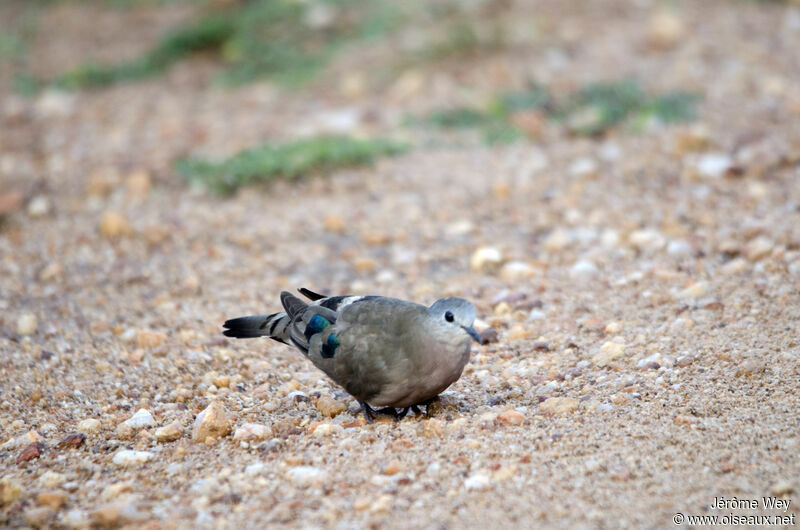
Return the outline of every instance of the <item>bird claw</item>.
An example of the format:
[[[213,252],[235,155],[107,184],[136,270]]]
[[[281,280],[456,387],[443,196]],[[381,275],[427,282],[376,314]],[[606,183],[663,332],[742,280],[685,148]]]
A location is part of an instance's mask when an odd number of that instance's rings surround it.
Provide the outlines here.
[[[396,409],[392,407],[387,407],[376,410],[372,408],[365,402],[359,401],[360,404],[367,423],[372,423],[377,416],[389,417],[396,421],[398,421],[407,414],[408,408],[403,409],[399,414]]]
[[[416,415],[424,414],[429,417],[428,407],[432,402],[438,399],[438,395],[429,399],[401,409],[399,411],[393,407],[386,407],[376,410],[372,408],[364,401],[358,400],[367,423],[372,423],[377,416],[389,417],[396,421],[398,421],[403,418],[411,411]],[[425,412],[421,412],[420,406],[425,406]]]

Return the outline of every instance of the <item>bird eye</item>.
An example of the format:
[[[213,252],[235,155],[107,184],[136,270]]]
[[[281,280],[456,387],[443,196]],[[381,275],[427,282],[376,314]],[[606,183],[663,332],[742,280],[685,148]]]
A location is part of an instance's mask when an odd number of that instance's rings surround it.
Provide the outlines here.
[[[444,317],[447,322],[453,322],[454,320],[454,316],[452,312],[448,311],[444,314]]]

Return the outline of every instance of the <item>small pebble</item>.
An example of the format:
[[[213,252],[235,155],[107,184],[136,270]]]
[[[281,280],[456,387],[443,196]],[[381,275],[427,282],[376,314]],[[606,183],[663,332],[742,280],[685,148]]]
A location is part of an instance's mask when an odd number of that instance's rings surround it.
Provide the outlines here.
[[[233,440],[240,442],[247,442],[260,441],[272,437],[272,430],[268,425],[256,423],[246,423],[236,429],[233,436]]]
[[[569,274],[572,279],[579,280],[589,280],[594,278],[598,274],[598,269],[596,265],[590,261],[586,260],[580,260],[573,264],[569,271]]]
[[[27,208],[27,212],[30,217],[36,218],[45,216],[49,213],[50,209],[50,203],[47,197],[42,195],[38,195],[33,198],[29,203]]]
[[[287,478],[296,485],[305,487],[324,482],[327,475],[325,471],[319,468],[311,466],[298,466],[290,468],[287,472]]]
[[[317,425],[313,432],[313,436],[317,438],[329,437],[341,433],[344,429],[340,425],[328,423],[324,423]]]
[[[470,268],[474,271],[488,273],[498,270],[503,261],[503,256],[499,249],[492,247],[481,247],[476,250],[471,257],[470,262]]]
[[[117,426],[115,433],[120,439],[128,439],[143,429],[155,426],[155,421],[149,411],[145,409],[139,409],[134,415]]]
[[[154,457],[153,453],[145,451],[127,450],[121,450],[114,455],[112,462],[116,465],[122,467],[132,466],[144,463],[148,461]]]
[[[134,503],[124,498],[122,498],[107,504],[103,505],[96,509],[91,514],[91,519],[95,526],[106,528],[113,528],[126,525],[138,527],[147,519],[147,514],[139,509]]]
[[[511,306],[507,302],[503,301],[496,305],[493,309],[494,315],[500,317],[509,315],[512,311]]]
[[[555,252],[563,250],[571,244],[573,239],[569,232],[566,229],[558,228],[554,230],[544,239],[543,244],[548,251]]]
[[[708,283],[701,281],[696,282],[682,290],[678,294],[679,298],[694,298],[694,299],[702,297],[706,295],[708,291]]]
[[[770,239],[764,236],[760,236],[748,242],[748,243],[745,247],[744,254],[747,259],[753,262],[759,261],[764,258],[772,252],[775,243]]]
[[[476,473],[464,480],[464,486],[467,491],[481,491],[486,489],[491,485],[491,480],[489,476],[485,474],[481,473]]]
[[[132,230],[126,218],[117,212],[109,211],[104,214],[100,222],[100,231],[102,235],[109,239],[115,239],[129,234]]]
[[[63,491],[55,490],[53,491],[44,491],[39,493],[36,498],[37,504],[49,507],[55,510],[59,510],[67,501],[67,494]]]
[[[377,498],[375,502],[370,506],[370,511],[373,513],[384,513],[390,511],[394,500],[392,496],[387,494],[383,494]]]
[[[481,340],[483,344],[487,344],[494,343],[498,341],[499,335],[498,331],[494,328],[489,327],[483,330],[480,334]]]
[[[63,268],[60,263],[54,262],[55,263],[50,263],[40,270],[38,277],[41,282],[47,282],[55,279],[61,276],[63,272]]]
[[[499,274],[501,279],[508,282],[514,282],[528,279],[534,276],[537,272],[535,268],[526,262],[520,261],[511,261],[504,264],[500,270]]]
[[[49,489],[53,489],[57,487],[62,484],[66,480],[63,474],[48,470],[39,477],[38,482],[42,487]]]
[[[81,446],[86,439],[86,435],[80,432],[74,432],[67,435],[57,442],[56,447],[59,449],[76,449]]]
[[[148,349],[157,347],[164,343],[168,338],[167,334],[162,332],[149,331],[145,330],[141,330],[136,333],[136,344],[138,348]]]
[[[748,263],[745,259],[741,258],[736,258],[724,264],[721,268],[722,272],[727,275],[734,275],[739,274],[746,271],[749,267]]]
[[[89,418],[83,420],[79,422],[76,429],[80,432],[88,434],[94,434],[100,431],[101,423],[98,419],[93,418]]]
[[[613,361],[621,357],[625,354],[626,345],[623,343],[608,341],[602,344],[597,354],[593,358],[593,362],[598,366],[602,367],[607,366]]]
[[[493,482],[500,482],[508,480],[514,477],[517,473],[517,469],[516,465],[510,465],[502,467],[493,473],[492,478]]]
[[[384,466],[383,473],[390,476],[400,473],[404,471],[404,466],[396,459],[391,460]]]
[[[537,341],[533,343],[531,347],[535,351],[547,352],[551,350],[549,343],[545,342],[547,341],[538,340]]]
[[[15,480],[10,477],[2,477],[0,480],[0,507],[4,507],[13,503],[23,495],[24,491],[21,485]]]
[[[733,168],[734,163],[732,158],[726,154],[722,153],[712,153],[701,156],[698,160],[695,166],[698,173],[701,177],[712,178],[720,178]]]
[[[770,490],[772,495],[779,496],[783,496],[791,494],[795,491],[795,487],[792,482],[787,480],[783,480],[776,483],[772,486]]]
[[[367,257],[359,257],[354,260],[353,265],[356,271],[361,274],[365,274],[373,272],[377,268],[377,264],[375,260],[371,258]]]
[[[40,506],[27,509],[23,514],[25,521],[30,525],[37,528],[45,526],[55,517],[56,513],[53,509],[47,506]]]
[[[176,420],[160,428],[155,431],[154,435],[157,441],[161,443],[171,442],[180,439],[184,434],[184,426],[178,421]]]
[[[736,375],[741,377],[745,377],[764,372],[766,368],[764,362],[758,359],[748,358],[743,361],[738,367]]]
[[[133,489],[133,483],[130,481],[122,481],[111,484],[104,488],[101,494],[101,498],[106,500],[110,500],[119,497],[121,494],[129,492]]]
[[[331,214],[327,214],[324,219],[324,223],[323,225],[325,230],[332,233],[344,233],[346,228],[344,220],[339,216]]]
[[[332,418],[345,411],[346,407],[345,403],[326,396],[322,396],[315,401],[315,406],[321,415]]]
[[[525,416],[518,411],[512,409],[499,414],[496,419],[497,422],[506,425],[511,425],[515,426],[520,425],[525,422]]]
[[[648,23],[648,42],[653,48],[661,50],[671,49],[681,42],[684,37],[685,31],[685,25],[683,19],[678,14],[671,10],[658,9],[651,17]]]
[[[587,157],[582,157],[573,161],[569,167],[569,173],[575,177],[584,178],[588,178],[596,176],[598,169],[598,164],[593,158]]]
[[[538,412],[545,414],[556,415],[561,415],[571,413],[579,407],[580,403],[578,399],[563,397],[552,397],[539,404],[538,408]]]
[[[213,401],[210,405],[197,416],[194,423],[192,431],[192,440],[198,443],[204,443],[210,438],[214,438],[218,439],[228,435],[232,429],[233,419],[223,405],[218,401]]]
[[[667,243],[665,238],[659,231],[652,229],[642,229],[633,231],[629,234],[628,239],[629,243],[635,248],[644,252],[655,252],[661,250]]]
[[[518,324],[516,324],[510,328],[508,332],[508,340],[517,340],[527,338],[530,336],[530,332],[522,326]]]
[[[18,317],[17,322],[16,329],[18,334],[22,336],[33,335],[36,331],[38,323],[36,315],[32,313],[24,313]]]
[[[91,523],[85,511],[78,509],[68,510],[60,519],[60,522],[68,528],[88,528]]]
[[[690,256],[692,252],[692,248],[690,244],[684,241],[670,241],[667,247],[667,253],[673,256]]]
[[[142,198],[148,195],[152,186],[152,177],[147,171],[139,169],[133,172],[125,178],[125,186],[128,192],[135,197]]]
[[[23,463],[39,458],[42,454],[45,448],[44,443],[31,443],[22,450],[18,456],[16,460],[17,464]]]
[[[679,356],[675,361],[674,366],[679,367],[684,367],[688,366],[694,362],[695,358],[691,356]]]

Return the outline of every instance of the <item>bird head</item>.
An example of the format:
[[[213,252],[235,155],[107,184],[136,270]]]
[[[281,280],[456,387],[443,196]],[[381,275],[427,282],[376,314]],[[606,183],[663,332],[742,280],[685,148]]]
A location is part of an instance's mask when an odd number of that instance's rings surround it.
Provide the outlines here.
[[[476,311],[473,305],[465,299],[453,297],[437,300],[428,310],[429,314],[436,320],[438,320],[438,326],[443,332],[451,334],[463,334],[482,344],[482,341],[480,336],[473,326],[476,315]]]

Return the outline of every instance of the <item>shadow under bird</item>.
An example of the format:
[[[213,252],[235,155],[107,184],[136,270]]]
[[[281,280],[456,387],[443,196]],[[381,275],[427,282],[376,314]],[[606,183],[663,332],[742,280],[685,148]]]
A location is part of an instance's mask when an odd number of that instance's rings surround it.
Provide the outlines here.
[[[280,298],[284,311],[272,314],[240,317],[225,321],[225,336],[237,338],[267,337],[296,347],[318,368],[357,399],[368,422],[377,414],[391,415],[396,418],[404,417],[410,409],[418,414],[420,405],[426,405],[458,379],[470,358],[470,341],[482,342],[473,325],[476,314],[474,306],[466,299],[451,297],[438,300],[429,307],[399,299],[377,296],[325,296],[301,287],[300,292],[309,299],[309,304],[288,292],[282,292]],[[378,411],[371,407],[384,407]]]

